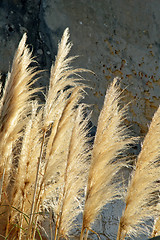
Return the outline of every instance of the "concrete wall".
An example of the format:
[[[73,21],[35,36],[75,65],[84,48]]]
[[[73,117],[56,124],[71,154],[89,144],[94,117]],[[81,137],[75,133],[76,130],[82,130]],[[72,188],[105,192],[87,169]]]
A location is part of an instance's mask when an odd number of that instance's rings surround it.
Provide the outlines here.
[[[110,83],[115,75],[121,78],[121,86],[124,91],[125,98],[125,102],[131,101],[129,109],[130,115],[128,123],[133,125],[134,131],[137,135],[145,135],[150,121],[160,102],[159,56],[160,50],[160,31],[159,0],[150,1],[148,0],[141,1],[137,0],[98,0],[69,0],[37,0],[33,1],[7,0],[1,0],[0,5],[0,71],[5,74],[11,64],[14,52],[21,37],[24,32],[28,31],[28,42],[33,47],[37,60],[40,64],[41,68],[49,70],[51,63],[54,59],[57,49],[57,44],[61,37],[63,32],[66,27],[70,27],[71,40],[74,45],[71,53],[80,56],[76,63],[77,66],[81,66],[93,70],[97,76],[87,75],[90,80],[89,85],[94,88],[90,91],[86,101],[93,104],[93,123],[96,124],[98,114],[102,106],[105,92],[109,83]],[[44,85],[48,85],[47,78],[41,80],[40,84]]]
[[[52,62],[57,51],[57,45],[65,28],[69,27],[72,41],[74,45],[71,54],[80,56],[76,62],[76,66],[87,68],[95,72],[96,76],[88,74],[86,77],[91,80],[88,83],[92,88],[86,98],[87,103],[93,104],[93,113],[92,122],[96,126],[98,116],[103,103],[105,92],[113,77],[118,76],[121,78],[121,87],[124,92],[124,103],[131,102],[129,106],[129,116],[125,123],[131,125],[136,136],[143,136],[147,131],[150,121],[160,102],[160,16],[159,12],[160,4],[159,0],[150,1],[148,0],[86,0],[36,0],[32,1],[14,0],[0,0],[0,70],[2,74],[2,81],[4,81],[8,69],[11,65],[15,49],[24,32],[28,31],[28,42],[33,48],[33,52],[37,57],[41,69],[49,70]],[[95,230],[102,233],[101,235],[102,239],[115,239],[115,234],[117,229],[118,215],[120,215],[118,202],[113,207],[103,212]],[[48,86],[48,72],[46,72],[43,79],[41,79],[39,85]]]
[[[87,68],[92,70],[96,73],[97,77],[87,77],[91,78],[90,86],[93,87],[87,98],[88,102],[94,104],[93,121],[95,123],[103,102],[105,91],[108,85],[112,80],[114,76],[120,76],[122,89],[124,89],[125,99],[126,102],[131,101],[130,108],[130,116],[129,123],[133,124],[136,134],[145,134],[147,130],[147,125],[151,119],[160,102],[159,56],[160,50],[160,35],[159,31],[160,23],[159,10],[160,1],[118,0],[111,0],[101,1],[91,0],[71,1],[63,0],[55,1],[45,0],[42,5],[43,11],[43,20],[48,27],[48,31],[53,44],[59,39],[62,32],[65,27],[69,26],[71,34],[71,38],[74,44],[73,53],[80,55],[79,64]]]

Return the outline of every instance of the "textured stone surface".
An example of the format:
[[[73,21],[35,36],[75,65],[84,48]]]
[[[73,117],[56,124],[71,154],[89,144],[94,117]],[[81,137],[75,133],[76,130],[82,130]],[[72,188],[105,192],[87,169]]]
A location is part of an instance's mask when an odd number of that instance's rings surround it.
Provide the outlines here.
[[[134,132],[138,135],[144,135],[147,130],[147,126],[159,104],[160,96],[159,97],[160,88],[159,71],[160,35],[159,31],[160,19],[158,10],[159,4],[159,0],[151,1],[146,0],[142,2],[138,0],[133,1],[121,0],[107,1],[85,0],[76,1],[60,0],[37,0],[33,1],[7,0],[1,0],[0,5],[0,70],[4,77],[12,61],[13,55],[18,43],[24,32],[28,31],[28,42],[33,48],[33,53],[37,56],[37,60],[42,68],[47,70],[39,84],[44,85],[48,85],[48,71],[55,56],[57,49],[57,44],[60,39],[65,28],[70,27],[71,39],[74,44],[72,54],[80,55],[80,58],[76,61],[76,65],[81,66],[93,70],[97,76],[87,75],[90,80],[89,84],[92,88],[86,98],[87,102],[93,104],[93,114],[92,121],[96,125],[97,119],[104,100],[104,95],[108,85],[112,80],[114,76],[118,76],[122,79],[121,84],[125,97],[125,103],[131,101],[129,108],[130,117],[126,122],[133,125]]]
[[[148,125],[160,102],[160,70],[159,66],[160,62],[160,17],[159,12],[160,4],[159,0],[150,1],[146,0],[141,1],[123,0],[47,0],[0,0],[0,71],[2,74],[2,81],[4,81],[8,69],[11,65],[13,55],[18,43],[24,32],[28,31],[28,44],[33,47],[33,54],[36,55],[41,69],[48,70],[38,84],[48,86],[48,76],[50,67],[57,51],[57,44],[60,39],[65,28],[70,27],[71,39],[74,45],[71,54],[81,55],[75,64],[78,66],[87,68],[95,72],[96,76],[87,74],[87,78],[91,80],[87,83],[93,88],[87,92],[86,102],[93,104],[93,113],[92,122],[96,125],[98,115],[102,106],[106,89],[109,84],[115,76],[121,77],[121,87],[124,92],[124,103],[131,102],[129,106],[129,117],[126,121],[127,124],[131,124],[136,136],[143,135],[147,132]],[[95,230],[101,233],[102,239],[115,239],[117,228],[118,217],[121,211],[121,204],[115,203],[112,207],[108,207],[104,212],[95,226]]]
[[[92,70],[96,73],[97,77],[92,77],[89,85],[94,88],[90,92],[87,98],[88,102],[94,104],[93,122],[95,123],[103,102],[105,91],[108,85],[112,80],[114,76],[119,76],[122,80],[122,89],[124,89],[125,98],[126,102],[131,101],[130,107],[130,116],[129,123],[133,123],[136,134],[145,134],[147,130],[147,126],[159,104],[160,96],[159,63],[160,42],[159,25],[160,19],[158,11],[159,2],[139,1],[116,0],[112,1],[96,1],[90,0],[72,1],[62,0],[56,1],[44,0],[42,4],[44,20],[50,31],[50,37],[54,43],[58,41],[64,29],[69,26],[74,47],[72,53],[81,55],[79,61],[80,65]]]

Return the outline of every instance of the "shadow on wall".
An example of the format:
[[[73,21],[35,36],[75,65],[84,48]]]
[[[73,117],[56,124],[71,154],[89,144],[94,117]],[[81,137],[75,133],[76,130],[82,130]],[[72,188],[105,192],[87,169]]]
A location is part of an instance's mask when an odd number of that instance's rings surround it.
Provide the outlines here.
[[[160,236],[156,236],[158,237],[154,237],[147,240],[160,240]]]

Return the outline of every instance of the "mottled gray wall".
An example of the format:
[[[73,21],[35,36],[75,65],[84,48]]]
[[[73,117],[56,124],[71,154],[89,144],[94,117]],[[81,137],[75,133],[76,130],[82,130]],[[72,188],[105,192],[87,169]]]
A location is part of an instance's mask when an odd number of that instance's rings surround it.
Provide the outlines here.
[[[125,122],[132,125],[134,132],[136,136],[145,134],[152,117],[160,102],[160,16],[159,12],[160,6],[160,1],[140,0],[25,0],[0,0],[0,70],[2,74],[2,81],[5,81],[5,76],[11,64],[14,52],[17,45],[24,32],[28,32],[28,43],[33,49],[33,54],[37,56],[40,68],[48,70],[40,81],[40,85],[48,85],[48,76],[50,67],[57,51],[57,45],[66,26],[70,28],[71,39],[74,45],[71,54],[81,55],[76,62],[76,66],[84,67],[94,71],[96,76],[88,74],[86,77],[91,81],[87,83],[92,87],[86,99],[87,102],[93,104],[93,113],[92,122],[96,125],[98,115],[102,106],[105,92],[109,83],[112,81],[113,77],[118,76],[121,78],[121,87],[124,92],[124,102],[131,102],[129,108],[129,117]],[[115,239],[119,212],[121,210],[117,202],[112,208],[109,208],[102,214],[95,230],[101,233],[102,239],[107,239],[107,235],[111,239]]]
[[[130,113],[131,117],[129,123],[134,124],[134,129],[137,134],[144,134],[147,130],[147,126],[159,104],[160,96],[159,62],[160,44],[160,20],[159,11],[160,1],[118,0],[113,0],[99,1],[93,0],[69,1],[65,0],[53,1],[47,0],[42,3],[43,15],[43,21],[48,28],[47,30],[52,43],[58,41],[64,29],[69,26],[71,34],[71,38],[74,44],[73,53],[80,55],[79,64],[84,67],[91,69],[96,73],[97,77],[90,77],[92,82],[88,83],[94,88],[90,92],[87,98],[88,102],[94,104],[93,122],[95,123],[103,102],[105,91],[108,85],[112,80],[114,76],[119,76],[122,80],[122,89],[125,89],[124,93],[126,98],[126,102],[132,101],[130,107]]]
[[[87,102],[93,104],[93,123],[96,124],[98,114],[102,106],[106,89],[108,85],[112,80],[115,75],[121,77],[121,85],[124,90],[125,100],[127,102],[131,101],[130,108],[130,117],[127,122],[133,126],[136,135],[144,135],[147,130],[147,126],[159,104],[160,100],[159,58],[160,52],[160,19],[159,10],[160,4],[159,0],[150,1],[148,0],[141,1],[137,0],[72,0],[36,0],[32,1],[14,0],[0,0],[0,71],[5,75],[10,65],[13,55],[19,41],[22,36],[23,32],[28,32],[28,42],[33,48],[36,56],[41,68],[49,70],[57,50],[57,44],[60,39],[65,28],[70,27],[71,39],[74,44],[72,54],[81,55],[75,65],[80,66],[93,70],[97,76],[87,75],[90,80],[89,85],[93,88],[87,97]],[[48,85],[47,76],[39,82],[44,85]]]

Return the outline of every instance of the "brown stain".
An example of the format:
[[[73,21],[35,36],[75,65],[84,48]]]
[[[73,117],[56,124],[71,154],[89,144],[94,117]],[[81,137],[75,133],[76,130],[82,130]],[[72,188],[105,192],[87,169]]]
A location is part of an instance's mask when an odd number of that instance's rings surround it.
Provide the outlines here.
[[[134,77],[133,76],[132,74],[126,74],[126,77],[130,79]]]
[[[150,97],[150,93],[148,89],[146,90],[144,90],[144,95],[148,97]]]
[[[157,101],[155,102],[159,103],[159,98],[158,98],[155,96],[152,97],[154,102]]]
[[[120,54],[120,50],[115,50],[115,54],[118,55]]]
[[[145,62],[143,62],[138,64],[140,68],[144,63]]]
[[[146,85],[153,89],[153,83],[152,82],[148,80],[146,83]],[[152,78],[152,77],[151,76],[151,78]]]
[[[160,86],[160,78],[156,79],[154,77],[153,82],[157,84],[156,85]]]
[[[110,43],[108,39],[105,39],[104,42],[106,42],[112,56],[113,54],[114,56],[114,52],[113,47]]]
[[[121,70],[125,67],[126,61],[125,59],[122,59],[121,64],[120,70]]]
[[[132,70],[133,74],[136,76],[137,76],[137,72],[134,70]]]
[[[97,91],[92,94],[96,97],[99,97],[99,95]]]
[[[148,100],[150,99],[145,99],[145,109],[144,107],[145,112],[145,116],[147,120],[151,121],[153,116],[157,109],[159,104],[159,99],[158,99],[155,97],[153,97],[153,100],[155,101]]]
[[[155,56],[156,55],[152,52],[154,51],[149,51],[149,52],[151,56]]]
[[[143,75],[146,77],[144,78],[148,78],[148,75],[147,74]]]
[[[151,78],[153,82],[154,83],[155,83],[160,86],[160,78],[155,78],[157,77],[152,75]]]
[[[146,124],[142,123],[137,123],[138,127],[139,125],[140,130],[140,134],[143,136],[145,136],[148,131],[148,126],[146,121]]]
[[[160,79],[156,79],[158,78],[154,75],[153,74],[150,78],[152,79],[153,83],[158,83],[156,84],[160,85]]]
[[[94,96],[98,98],[102,97],[103,96],[105,95],[99,91],[97,91],[93,93]]]
[[[108,81],[109,79],[110,81],[111,77],[110,75],[106,75],[105,77]]]
[[[111,73],[116,77],[117,76],[121,78],[123,76],[123,72],[117,69]]]
[[[143,72],[138,72],[139,77],[142,79],[144,75]]]
[[[159,68],[159,66],[156,66],[155,68],[156,72]]]
[[[107,69],[111,74],[112,72],[112,71],[110,67],[107,67]]]

